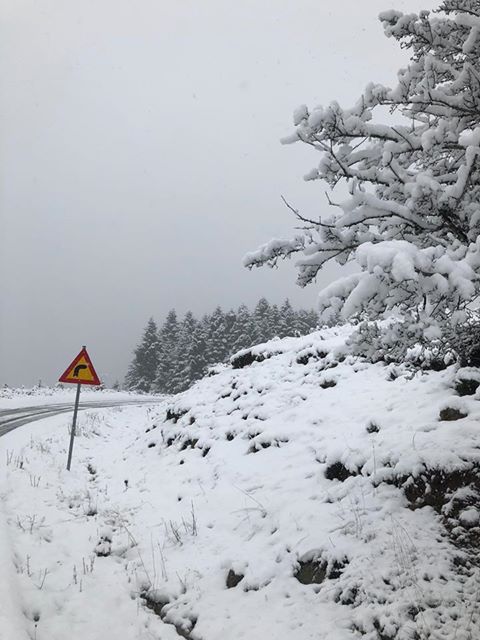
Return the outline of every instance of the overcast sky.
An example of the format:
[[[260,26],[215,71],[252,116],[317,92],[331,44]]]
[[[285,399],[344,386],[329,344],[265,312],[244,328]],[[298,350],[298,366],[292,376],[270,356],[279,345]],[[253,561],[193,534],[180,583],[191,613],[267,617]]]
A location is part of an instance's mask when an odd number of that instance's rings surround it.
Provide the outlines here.
[[[279,200],[281,193],[307,213],[315,215],[326,207],[321,183],[304,183],[302,176],[318,162],[313,150],[298,145],[282,147],[278,140],[292,130],[292,109],[303,103],[313,106],[337,99],[345,106],[351,105],[371,79],[393,85],[397,68],[407,62],[395,42],[384,37],[377,15],[382,9],[418,10],[438,5],[430,0],[151,0],[3,0],[0,21],[0,384],[52,383],[85,343],[100,374],[109,382],[123,378],[131,353],[149,316],[161,322],[170,308],[202,314],[219,304],[226,308],[245,302],[252,306],[262,295],[277,303],[288,295],[295,306],[314,307],[319,287],[332,279],[335,270],[329,269],[315,285],[303,290],[295,285],[295,270],[291,263],[277,270],[244,270],[242,256],[273,236],[290,236],[294,220]]]

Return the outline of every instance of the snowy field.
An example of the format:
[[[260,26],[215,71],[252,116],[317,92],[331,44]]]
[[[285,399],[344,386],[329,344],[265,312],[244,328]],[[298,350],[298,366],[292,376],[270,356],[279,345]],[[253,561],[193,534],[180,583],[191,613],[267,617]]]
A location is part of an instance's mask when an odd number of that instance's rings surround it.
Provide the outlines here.
[[[43,406],[49,404],[62,404],[70,402],[74,404],[76,389],[76,385],[68,385],[63,388],[51,387],[15,388],[0,388],[0,410],[34,406]],[[153,396],[143,395],[139,396],[138,394],[126,391],[115,391],[111,389],[100,389],[93,387],[83,386],[80,399],[85,402],[91,402],[130,401],[138,398],[143,399],[147,399]]]
[[[349,328],[271,342],[236,360],[236,366],[204,379],[187,392],[154,407],[124,407],[82,412],[71,472],[65,471],[70,417],[61,416],[18,429],[0,440],[3,458],[1,482],[0,564],[7,579],[2,580],[0,620],[2,640],[106,640],[173,640],[182,637],[192,640],[415,640],[477,640],[480,636],[480,575],[476,558],[480,536],[478,503],[480,452],[480,395],[459,395],[455,388],[460,376],[456,369],[412,375],[407,369],[366,364],[344,355]]]

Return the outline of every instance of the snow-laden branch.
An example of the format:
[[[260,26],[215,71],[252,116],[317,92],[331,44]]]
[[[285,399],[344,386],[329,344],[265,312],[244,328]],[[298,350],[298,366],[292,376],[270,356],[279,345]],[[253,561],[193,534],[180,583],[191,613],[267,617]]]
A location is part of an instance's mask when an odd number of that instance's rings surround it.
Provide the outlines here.
[[[336,102],[310,109],[304,104],[294,112],[294,132],[281,142],[307,144],[319,154],[318,163],[305,176],[305,180],[322,180],[332,189],[343,183],[348,187],[349,197],[317,218],[289,207],[305,226],[292,240],[271,241],[245,258],[245,266],[275,265],[278,259],[297,255],[298,283],[303,286],[314,280],[323,266],[334,259],[341,264],[356,261],[361,271],[327,287],[321,294],[320,305],[326,317],[365,314],[372,318],[394,309],[435,318],[441,323],[459,321],[471,301],[480,295],[478,241],[480,229],[480,4],[477,0],[445,0],[438,11],[405,14],[394,10],[379,15],[386,34],[411,53],[410,65],[398,72],[397,85],[391,88],[371,82],[352,108],[344,108]],[[385,122],[381,121],[386,107],[394,115]]]

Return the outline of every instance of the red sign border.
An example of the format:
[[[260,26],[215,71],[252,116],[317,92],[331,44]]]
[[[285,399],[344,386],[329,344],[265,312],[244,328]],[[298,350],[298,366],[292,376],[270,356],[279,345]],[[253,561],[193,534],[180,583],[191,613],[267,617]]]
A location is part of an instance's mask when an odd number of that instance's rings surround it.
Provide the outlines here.
[[[102,384],[97,374],[90,358],[85,347],[80,352],[71,363],[60,377],[58,382],[76,384],[92,385],[97,386]],[[68,375],[75,367],[79,361],[83,357],[86,361],[94,378],[92,381],[78,380],[69,378]]]

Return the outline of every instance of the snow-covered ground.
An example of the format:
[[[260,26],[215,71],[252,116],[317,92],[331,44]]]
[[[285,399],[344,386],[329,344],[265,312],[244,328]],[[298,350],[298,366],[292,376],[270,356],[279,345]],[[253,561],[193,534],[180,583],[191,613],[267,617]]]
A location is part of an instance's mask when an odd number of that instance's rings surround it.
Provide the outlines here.
[[[0,612],[1,640],[28,638],[39,640],[172,639],[184,637],[194,640],[349,640],[360,637],[369,640],[477,640],[480,636],[480,576],[476,554],[480,537],[478,502],[480,453],[480,395],[459,396],[455,389],[456,369],[412,375],[405,369],[364,363],[344,355],[348,328],[327,330],[311,336],[274,341],[236,359],[237,368],[225,368],[179,396],[154,407],[126,407],[82,412],[71,472],[65,471],[69,418],[61,416],[24,427],[0,439],[4,462],[1,479],[5,529],[0,528],[1,563],[9,580],[10,613]],[[12,552],[16,573],[8,562]]]
[[[76,385],[68,385],[63,388],[57,387],[10,388],[6,387],[0,388],[0,410],[7,409],[11,409],[51,404],[74,403],[76,390]],[[81,401],[88,402],[130,401],[139,398],[144,400],[153,396],[141,395],[127,391],[117,391],[110,389],[100,389],[95,387],[83,386],[81,394]]]

